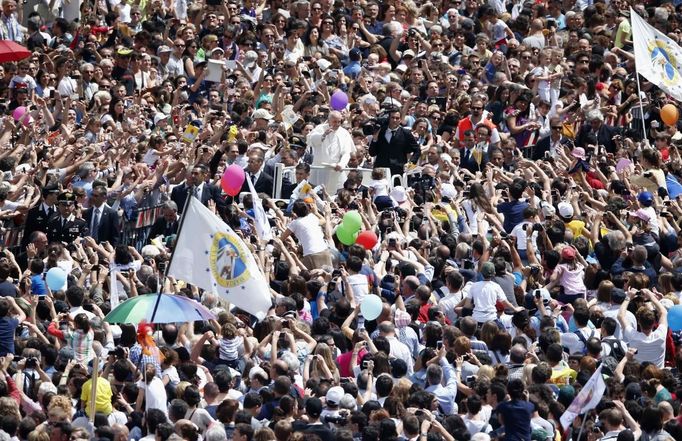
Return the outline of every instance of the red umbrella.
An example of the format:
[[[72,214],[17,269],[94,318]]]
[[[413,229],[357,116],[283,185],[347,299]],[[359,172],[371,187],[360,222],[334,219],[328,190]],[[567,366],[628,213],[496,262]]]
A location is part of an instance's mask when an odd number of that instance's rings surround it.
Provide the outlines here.
[[[0,40],[0,63],[19,61],[29,57],[33,54],[28,49],[11,40]]]

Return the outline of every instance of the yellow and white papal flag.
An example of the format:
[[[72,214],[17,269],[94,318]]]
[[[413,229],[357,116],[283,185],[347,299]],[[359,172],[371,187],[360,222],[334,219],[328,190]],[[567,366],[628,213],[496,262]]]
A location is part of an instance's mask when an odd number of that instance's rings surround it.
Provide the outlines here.
[[[682,48],[672,40],[649,24],[631,8],[630,11],[635,59],[636,71],[641,75],[678,101],[682,101]]]
[[[168,275],[219,295],[229,302],[261,319],[265,317],[272,304],[269,285],[250,251],[240,237],[216,215],[195,198],[191,198],[177,240]]]

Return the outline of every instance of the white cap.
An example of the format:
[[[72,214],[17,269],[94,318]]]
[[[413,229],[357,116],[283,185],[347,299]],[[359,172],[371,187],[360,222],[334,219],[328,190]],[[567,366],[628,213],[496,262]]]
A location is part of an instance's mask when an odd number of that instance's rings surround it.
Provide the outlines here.
[[[574,213],[574,211],[573,207],[570,203],[566,202],[562,202],[558,204],[558,211],[560,216],[564,218],[569,218],[573,217]]]
[[[454,185],[450,183],[442,183],[440,189],[442,197],[446,197],[450,199],[450,200],[454,200],[455,199],[457,195],[457,191]]]
[[[326,400],[328,404],[339,405],[341,400],[344,396],[345,392],[343,388],[339,386],[334,386],[329,389],[326,395]]]

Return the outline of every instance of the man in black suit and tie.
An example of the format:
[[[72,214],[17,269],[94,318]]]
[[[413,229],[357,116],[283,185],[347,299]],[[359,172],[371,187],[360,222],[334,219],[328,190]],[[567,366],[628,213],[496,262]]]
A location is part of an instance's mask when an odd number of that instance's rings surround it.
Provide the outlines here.
[[[153,239],[159,236],[167,237],[176,234],[178,229],[179,223],[178,210],[177,205],[173,200],[165,202],[162,213],[162,217],[155,222],[150,231],[149,240]]]
[[[50,242],[60,242],[68,244],[72,242],[77,238],[87,236],[89,231],[88,225],[84,219],[75,217],[73,213],[75,205],[75,196],[70,192],[63,192],[59,194],[57,206],[58,210],[58,215],[47,224],[47,234]]]
[[[369,147],[369,155],[376,157],[374,167],[390,167],[392,175],[402,175],[404,172],[404,166],[409,161],[416,163],[419,159],[420,151],[419,145],[409,129],[400,126],[401,118],[401,113],[399,108],[393,108],[388,113],[388,124],[383,126],[374,134],[372,142]]]
[[[263,165],[264,160],[262,151],[259,149],[255,149],[249,153],[247,166],[244,170],[245,174],[249,175],[257,193],[262,193],[266,194],[271,198],[273,194],[273,177],[264,170]],[[241,192],[250,192],[249,186],[245,179]]]
[[[617,128],[604,124],[604,117],[600,110],[596,110],[589,111],[586,116],[587,124],[585,124],[581,127],[575,142],[575,146],[586,148],[590,142],[587,141],[591,134],[597,138],[597,145],[603,145],[608,153],[615,153],[617,148],[613,138],[620,133]]]
[[[570,145],[571,140],[563,136],[562,131],[563,127],[560,118],[556,117],[552,117],[550,120],[550,135],[540,140],[536,145],[531,158],[534,161],[545,159],[545,155],[548,151],[549,158],[555,158],[557,154],[557,148]]]
[[[197,164],[192,170],[190,175],[187,177],[186,182],[173,188],[171,192],[171,200],[176,203],[179,213],[182,214],[185,204],[188,193],[191,187],[194,196],[207,206],[209,200],[214,200],[218,214],[223,212],[226,206],[225,202],[221,195],[221,191],[217,186],[207,183],[208,167],[202,164]]]
[[[474,153],[475,141],[475,134],[473,130],[468,130],[464,132],[461,154],[460,167],[466,169],[472,173],[484,170],[485,166],[488,161],[488,154],[483,152],[477,153],[481,156],[479,160]]]
[[[120,225],[118,213],[106,204],[107,194],[107,189],[102,185],[93,187],[89,201],[90,207],[85,213],[85,220],[90,230],[88,235],[94,239],[97,243],[108,242],[113,246],[117,246],[120,238]]]
[[[31,234],[35,231],[45,231],[47,224],[58,215],[55,205],[60,190],[56,184],[51,184],[44,187],[42,191],[42,200],[40,204],[30,209],[27,213],[22,240],[22,250],[29,243]]]

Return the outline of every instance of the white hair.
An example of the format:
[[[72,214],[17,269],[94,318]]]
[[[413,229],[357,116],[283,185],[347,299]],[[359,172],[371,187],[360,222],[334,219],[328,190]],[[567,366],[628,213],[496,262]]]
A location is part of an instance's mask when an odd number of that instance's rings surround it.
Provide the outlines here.
[[[471,436],[470,440],[473,441],[490,441],[491,439],[490,435],[486,433],[482,433],[480,432]]]
[[[224,428],[222,424],[218,424],[214,423],[205,431],[203,437],[204,441],[224,441],[228,439]]]
[[[300,369],[300,363],[297,357],[292,352],[286,351],[285,351],[280,358],[282,360],[286,363],[291,371],[298,372]]]
[[[586,114],[586,119],[589,121],[598,120],[603,122],[604,120],[604,116],[600,110],[595,109],[590,111]]]

